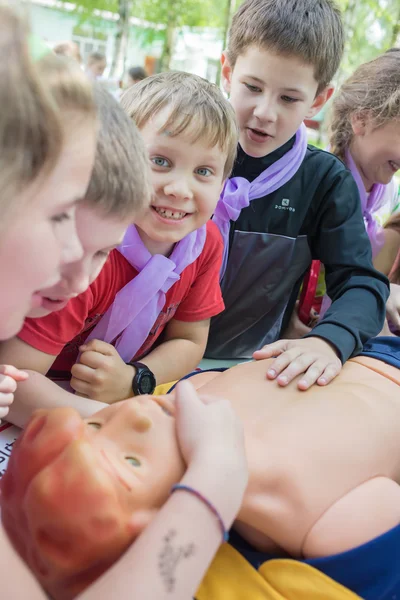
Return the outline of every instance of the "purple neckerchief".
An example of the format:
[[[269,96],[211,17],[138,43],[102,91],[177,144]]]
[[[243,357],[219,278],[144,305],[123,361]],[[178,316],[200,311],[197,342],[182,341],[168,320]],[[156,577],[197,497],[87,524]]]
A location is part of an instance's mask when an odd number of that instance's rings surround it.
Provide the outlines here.
[[[128,229],[121,245],[118,250],[133,267],[138,271],[138,275],[125,285],[116,295],[114,301],[86,340],[97,339],[110,343],[117,339],[115,346],[122,359],[126,362],[132,360],[147,338],[165,304],[165,295],[174,283],[178,281],[183,270],[197,259],[203,250],[207,234],[205,225],[188,235],[176,244],[169,258],[159,254],[152,255],[145,246],[135,226],[131,225]]]
[[[384,244],[384,239],[383,230],[374,218],[374,214],[384,203],[386,185],[375,182],[369,194],[365,191],[365,186],[350,152],[346,149],[346,164],[351,172],[358,188],[361,202],[361,207],[365,225],[371,244],[373,257],[375,257]]]
[[[225,272],[227,263],[229,240],[230,220],[236,221],[242,209],[247,207],[253,199],[260,198],[277,190],[293,177],[298,170],[304,158],[307,147],[307,137],[306,128],[303,123],[297,131],[293,147],[282,157],[265,170],[251,183],[243,177],[235,177],[227,180],[217,205],[213,218],[221,233],[224,242],[223,259],[220,274],[221,280]]]

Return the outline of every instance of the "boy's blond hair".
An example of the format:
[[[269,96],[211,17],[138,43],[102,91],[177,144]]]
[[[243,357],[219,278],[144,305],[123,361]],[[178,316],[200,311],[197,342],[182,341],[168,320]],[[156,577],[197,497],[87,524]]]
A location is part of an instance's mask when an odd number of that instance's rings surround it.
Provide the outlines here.
[[[107,216],[123,218],[138,212],[150,203],[150,197],[149,168],[144,143],[135,124],[127,115],[110,93],[99,84],[94,86],[94,95],[99,117],[99,131],[93,172],[85,198],[85,202],[95,205]]]
[[[234,67],[238,56],[243,54],[252,46],[286,56],[295,57],[314,67],[314,77],[318,84],[317,94],[323,90],[331,81],[339,66],[344,47],[344,33],[340,10],[332,0],[245,0],[236,13],[233,18],[229,34],[228,57],[230,64]]]
[[[331,121],[330,150],[345,162],[345,151],[349,146],[354,133],[352,127],[352,117],[357,116],[365,117],[372,122],[373,126],[379,127],[393,120],[400,120],[400,49],[393,48],[377,58],[358,67],[351,77],[344,82],[334,100],[332,106]]]
[[[188,131],[194,144],[198,139],[206,140],[210,147],[218,146],[227,156],[224,171],[224,179],[230,175],[235,161],[238,138],[238,131],[234,111],[217,86],[198,76],[183,72],[176,72],[172,71],[151,76],[129,88],[121,98],[121,104],[129,116],[134,119],[139,129],[143,127],[151,117],[166,107],[170,108],[170,115],[160,131],[168,131],[170,136],[177,136]]]

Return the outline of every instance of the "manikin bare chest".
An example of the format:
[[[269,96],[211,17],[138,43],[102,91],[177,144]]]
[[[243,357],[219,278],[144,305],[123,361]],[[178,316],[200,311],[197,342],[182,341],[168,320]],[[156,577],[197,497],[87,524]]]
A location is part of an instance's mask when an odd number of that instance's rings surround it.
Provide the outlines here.
[[[323,388],[315,386],[306,392],[298,392],[295,381],[285,388],[280,388],[277,383],[265,380],[269,361],[240,365],[222,374],[203,388],[205,392],[228,396],[244,425],[247,456],[250,474],[249,484],[239,516],[239,521],[270,540],[296,554],[303,539],[315,522],[339,499],[365,481],[382,475],[400,483],[400,388],[396,381],[399,377],[398,370],[373,359],[362,358],[347,362],[341,373],[330,385]],[[377,366],[383,375],[372,369]],[[252,534],[252,542],[258,536]]]

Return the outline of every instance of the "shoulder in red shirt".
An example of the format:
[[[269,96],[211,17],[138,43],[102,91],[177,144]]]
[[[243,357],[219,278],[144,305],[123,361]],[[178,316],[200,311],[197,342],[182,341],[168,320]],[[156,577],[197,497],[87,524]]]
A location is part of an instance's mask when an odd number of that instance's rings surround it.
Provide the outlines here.
[[[118,251],[114,249],[96,280],[89,286],[88,290],[70,301],[64,309],[39,319],[26,319],[24,326],[18,335],[20,339],[38,350],[57,357],[52,368],[69,376],[72,365],[76,362],[80,346],[112,303],[117,293],[138,273]],[[222,239],[216,225],[210,220],[207,224],[207,236],[203,251],[197,259],[183,271],[180,278],[167,292],[165,304],[147,339],[134,358],[138,358],[149,352],[171,318],[188,322],[205,320],[221,312],[224,308],[219,282],[219,274],[222,258]]]

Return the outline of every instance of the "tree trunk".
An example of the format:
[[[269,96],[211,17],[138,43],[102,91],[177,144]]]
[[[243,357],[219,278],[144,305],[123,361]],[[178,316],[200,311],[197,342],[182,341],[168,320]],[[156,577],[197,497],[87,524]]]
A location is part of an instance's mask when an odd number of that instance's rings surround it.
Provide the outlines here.
[[[226,49],[228,34],[231,20],[236,3],[235,0],[226,0],[225,14],[223,34],[222,42],[223,40],[222,49],[224,50]],[[216,81],[216,85],[220,86],[221,74],[221,64],[220,64],[217,72]]]
[[[110,78],[114,78],[123,75],[125,68],[129,37],[129,21],[133,5],[133,0],[118,0],[118,7],[119,19],[117,23],[117,31],[115,37],[115,43],[112,63],[110,71]]]
[[[170,7],[169,15],[165,32],[165,39],[161,59],[161,72],[170,70],[170,64],[172,57],[174,46],[176,27],[176,19]]]
[[[396,46],[396,43],[400,33],[400,7],[399,10],[397,14],[397,18],[394,23],[392,30],[392,33],[389,47],[391,48]]]

